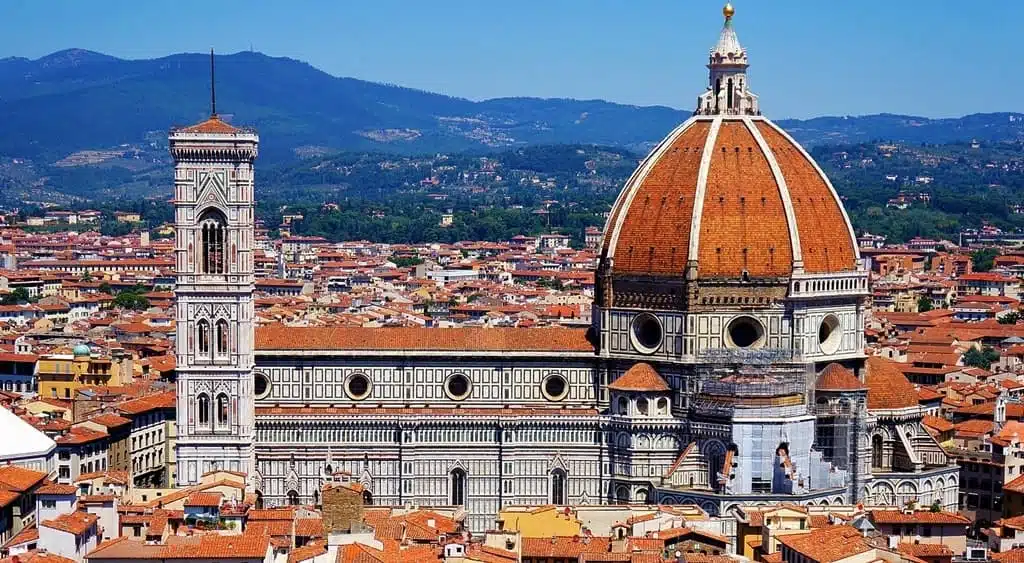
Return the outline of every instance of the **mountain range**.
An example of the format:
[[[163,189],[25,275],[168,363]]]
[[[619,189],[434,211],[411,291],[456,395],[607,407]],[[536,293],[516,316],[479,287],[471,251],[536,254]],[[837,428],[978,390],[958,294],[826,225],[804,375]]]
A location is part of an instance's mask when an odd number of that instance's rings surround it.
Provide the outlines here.
[[[256,128],[261,135],[261,157],[273,162],[344,150],[381,151],[411,154],[472,149],[497,149],[526,145],[576,143],[616,146],[643,152],[691,113],[663,106],[638,107],[599,100],[504,98],[475,101],[403,87],[331,75],[301,61],[248,51],[216,57],[217,105],[226,120]],[[125,146],[162,149],[170,126],[197,123],[209,114],[208,54],[177,54],[150,60],[127,60],[81,49],[68,49],[34,60],[16,57],[0,59],[0,156],[28,158],[50,164],[80,150],[101,150]],[[1003,140],[1024,138],[1024,113],[999,113],[940,119],[885,114],[854,117],[822,117],[806,120],[777,121],[804,144],[845,143],[873,140],[934,143],[962,140]]]

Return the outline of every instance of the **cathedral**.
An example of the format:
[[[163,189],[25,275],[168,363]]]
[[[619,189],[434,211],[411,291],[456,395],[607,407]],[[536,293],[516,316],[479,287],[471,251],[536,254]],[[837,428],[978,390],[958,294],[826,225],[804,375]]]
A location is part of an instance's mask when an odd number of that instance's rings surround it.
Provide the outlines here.
[[[733,8],[725,6],[723,29],[708,58],[709,80],[692,116],[658,144],[624,185],[607,219],[600,254],[591,328],[333,328],[253,326],[253,175],[259,137],[216,117],[170,133],[175,169],[177,304],[177,484],[188,486],[214,467],[247,473],[250,487],[266,506],[318,504],[324,482],[340,479],[361,483],[366,504],[462,506],[470,530],[489,529],[501,507],[510,504],[695,503],[711,514],[724,514],[740,504],[916,504],[957,509],[958,470],[923,426],[916,391],[895,364],[866,356],[863,329],[868,309],[869,277],[843,204],[825,174],[794,139],[763,115],[747,78],[748,58],[733,28]]]

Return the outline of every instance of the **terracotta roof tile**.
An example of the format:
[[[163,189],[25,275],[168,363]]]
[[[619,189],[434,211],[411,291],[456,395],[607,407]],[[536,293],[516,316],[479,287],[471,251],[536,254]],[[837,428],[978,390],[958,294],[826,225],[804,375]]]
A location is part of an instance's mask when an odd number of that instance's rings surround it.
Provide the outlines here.
[[[84,512],[73,512],[66,514],[62,514],[53,519],[40,522],[42,526],[66,532],[78,536],[82,535],[94,525],[95,525],[98,519],[97,515]]]
[[[208,119],[198,124],[180,129],[179,132],[190,133],[217,134],[233,134],[242,132],[241,129],[234,127],[220,119],[218,116],[214,115]]]
[[[856,253],[842,209],[823,177],[801,151],[771,124],[757,121],[756,125],[775,157],[789,191],[800,237],[800,243],[805,272],[812,273],[849,271],[856,269]]]
[[[17,545],[26,544],[37,541],[39,537],[38,529],[34,524],[23,529],[1,546],[3,549],[8,550],[12,547]]]
[[[661,158],[655,162],[641,184],[635,187],[632,202],[621,201],[610,214],[605,236],[610,237],[615,231],[614,226],[620,214],[625,212],[613,259],[613,271],[625,273],[650,273],[666,275],[683,275],[688,258],[689,242],[698,175],[705,143],[710,127],[707,121],[696,121],[679,134]],[[607,237],[604,247],[606,253],[610,241]]]
[[[530,351],[593,352],[594,348],[587,338],[587,329],[549,328],[432,328],[410,327],[367,328],[359,327],[287,327],[283,325],[269,325],[256,329],[256,350],[412,350],[435,351],[491,351],[495,352]]]
[[[207,507],[219,507],[223,498],[223,494],[219,492],[193,492],[185,499],[184,506]]]
[[[26,492],[34,486],[42,481],[46,477],[45,473],[32,470],[14,465],[0,466],[0,490],[6,490],[14,492]]]
[[[1016,548],[1008,551],[990,554],[992,560],[1002,563],[1024,563],[1024,548]]]
[[[852,371],[837,363],[831,363],[824,368],[818,377],[814,388],[819,391],[849,391],[866,389],[866,386],[858,380]]]
[[[867,372],[865,380],[868,389],[867,404],[869,409],[898,409],[918,406],[918,400],[916,390],[896,363],[880,357],[873,356],[867,358],[865,367]]]
[[[778,536],[779,541],[797,553],[813,561],[825,562],[841,560],[873,549],[865,540],[859,531],[852,527],[843,525],[813,530],[806,534]]]
[[[79,489],[73,485],[66,485],[54,483],[48,483],[39,487],[36,491],[37,494],[42,495],[76,495]]]
[[[623,375],[618,378],[607,387],[612,390],[621,391],[660,392],[671,390],[670,387],[650,364],[643,362],[638,362],[628,369]]]
[[[565,558],[577,558],[584,553],[605,553],[610,551],[610,538],[604,537],[591,537],[587,538],[562,536],[554,536],[546,538],[522,538],[521,545],[522,558],[540,559]]]
[[[788,225],[781,194],[767,159],[743,121],[724,121],[719,129],[707,177],[707,183],[701,218],[698,260],[698,276],[703,277],[738,277],[744,270],[754,277],[769,277],[788,276],[792,271],[793,254]]]
[[[876,524],[905,524],[909,523],[918,524],[939,524],[956,525],[958,524],[967,525],[971,524],[971,520],[964,516],[957,513],[947,512],[933,512],[926,510],[918,510],[911,513],[905,513],[899,510],[871,510],[869,513],[872,522]]]

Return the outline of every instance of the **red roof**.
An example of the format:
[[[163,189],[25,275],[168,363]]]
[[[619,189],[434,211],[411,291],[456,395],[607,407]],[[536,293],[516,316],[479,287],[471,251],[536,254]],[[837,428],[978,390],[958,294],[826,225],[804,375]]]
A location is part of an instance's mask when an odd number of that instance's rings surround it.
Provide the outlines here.
[[[396,350],[499,352],[527,351],[546,352],[593,352],[594,348],[587,338],[587,330],[560,328],[438,328],[404,327],[371,328],[355,327],[288,327],[281,325],[271,325],[256,329],[256,350]]]
[[[234,134],[242,132],[242,130],[234,127],[223,121],[217,115],[213,115],[208,119],[198,124],[180,129],[179,132],[190,133],[217,134]]]
[[[873,510],[868,512],[873,523],[886,525],[893,524],[927,524],[950,525],[971,525],[971,519],[957,513],[947,512],[933,512],[929,510],[917,510],[908,513],[900,510]]]
[[[792,273],[794,251],[789,234],[791,226],[802,233],[800,244],[805,270],[816,273],[854,270],[856,254],[855,244],[839,201],[820,172],[798,146],[769,121],[757,120],[752,127],[764,141],[759,143],[750,126],[740,121],[725,121],[715,130],[708,121],[696,120],[675,132],[643,163],[637,176],[626,185],[610,214],[601,259],[610,260],[613,273],[682,276],[689,261],[697,262],[700,277],[737,277],[744,273],[754,277],[775,277]],[[786,182],[780,183],[768,161],[771,156]],[[786,191],[791,204],[793,226],[782,196]],[[696,256],[689,253],[692,238],[697,237]],[[700,217],[699,229],[695,229],[694,215]],[[705,185],[697,190],[702,177]]]
[[[621,376],[609,385],[609,389],[619,391],[661,392],[671,390],[668,385],[652,366],[644,362],[639,362],[635,364]]]
[[[815,389],[819,391],[842,391],[863,390],[867,388],[859,381],[852,371],[836,363],[830,363],[819,375],[815,384]]]
[[[63,514],[53,519],[44,521],[40,525],[50,528],[66,532],[78,536],[82,535],[97,522],[98,516],[94,514],[83,512],[71,512],[73,513]]]
[[[40,482],[46,477],[45,473],[32,470],[14,465],[0,466],[0,490],[4,490],[21,493],[27,491]]]
[[[868,408],[872,410],[880,409],[884,410],[905,408],[918,406],[918,398],[916,390],[903,373],[899,365],[889,360],[875,356],[867,358],[865,367],[867,371],[865,381],[868,389],[867,404]]]

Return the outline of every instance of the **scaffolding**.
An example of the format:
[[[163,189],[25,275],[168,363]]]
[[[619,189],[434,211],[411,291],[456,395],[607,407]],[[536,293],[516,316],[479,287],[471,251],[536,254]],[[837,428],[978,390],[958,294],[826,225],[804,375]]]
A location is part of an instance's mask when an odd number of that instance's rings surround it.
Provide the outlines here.
[[[842,392],[818,396],[810,406],[810,411],[816,416],[813,448],[821,453],[824,460],[830,462],[835,469],[847,472],[850,477],[848,483],[851,500],[861,500],[863,488],[866,476],[863,470],[861,456],[864,450],[867,431],[866,411],[861,398],[855,394]]]
[[[756,350],[734,349],[716,349],[705,351],[699,355],[696,371],[697,387],[691,406],[700,413],[712,416],[731,416],[738,408],[775,408],[791,410],[804,409],[812,385],[813,369],[792,348],[778,349],[764,348]]]

